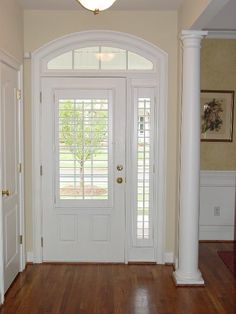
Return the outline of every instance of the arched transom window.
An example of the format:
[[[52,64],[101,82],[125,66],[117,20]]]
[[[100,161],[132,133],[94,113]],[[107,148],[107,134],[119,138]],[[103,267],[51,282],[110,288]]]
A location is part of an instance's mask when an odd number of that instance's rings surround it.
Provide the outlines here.
[[[117,70],[130,71],[141,70],[150,71],[154,70],[154,65],[152,61],[132,51],[115,47],[105,46],[91,46],[75,49],[70,50],[59,55],[51,59],[47,62],[46,69],[50,71],[51,70],[61,71],[70,70],[74,71],[85,70]]]

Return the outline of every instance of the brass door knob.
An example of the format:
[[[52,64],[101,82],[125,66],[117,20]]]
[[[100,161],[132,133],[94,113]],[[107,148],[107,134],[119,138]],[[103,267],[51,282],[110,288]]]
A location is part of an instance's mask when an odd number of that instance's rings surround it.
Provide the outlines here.
[[[10,195],[9,190],[2,190],[2,196],[9,196]]]
[[[121,184],[123,182],[123,178],[122,177],[118,177],[116,181],[117,181],[118,184]]]

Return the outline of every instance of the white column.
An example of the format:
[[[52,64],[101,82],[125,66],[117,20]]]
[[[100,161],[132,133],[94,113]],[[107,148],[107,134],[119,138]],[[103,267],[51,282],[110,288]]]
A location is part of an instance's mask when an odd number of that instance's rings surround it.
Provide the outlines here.
[[[200,44],[203,37],[208,33],[201,31],[183,31],[181,38],[183,45],[183,70],[182,93],[182,111],[181,134],[181,158],[180,181],[180,202],[179,225],[179,252],[178,269],[172,274],[177,285],[203,285],[204,281],[198,268],[198,248],[199,238],[198,234],[199,224],[199,204],[200,156]]]

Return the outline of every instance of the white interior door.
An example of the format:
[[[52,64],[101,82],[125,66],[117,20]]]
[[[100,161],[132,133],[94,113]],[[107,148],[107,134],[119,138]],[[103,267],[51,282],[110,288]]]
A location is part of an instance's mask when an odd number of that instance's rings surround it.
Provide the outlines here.
[[[8,288],[20,270],[20,254],[19,231],[19,212],[20,208],[19,203],[19,185],[18,160],[19,144],[18,111],[17,95],[18,76],[18,72],[12,68],[4,64],[0,64],[1,70],[1,153],[1,177],[2,199],[2,210],[3,232],[3,261],[4,283],[4,293]]]
[[[42,78],[42,148],[42,190],[43,212],[43,261],[50,261],[115,262],[124,262],[125,240],[125,147],[126,87],[125,80],[120,78],[113,79],[103,78]]]

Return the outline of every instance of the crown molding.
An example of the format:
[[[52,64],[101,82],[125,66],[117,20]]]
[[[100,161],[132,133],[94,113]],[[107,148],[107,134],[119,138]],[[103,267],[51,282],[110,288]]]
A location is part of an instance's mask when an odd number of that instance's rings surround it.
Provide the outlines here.
[[[207,34],[206,38],[219,39],[236,39],[236,30],[208,30],[208,36]]]

